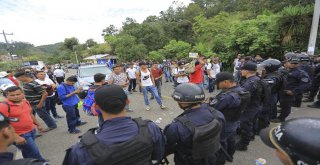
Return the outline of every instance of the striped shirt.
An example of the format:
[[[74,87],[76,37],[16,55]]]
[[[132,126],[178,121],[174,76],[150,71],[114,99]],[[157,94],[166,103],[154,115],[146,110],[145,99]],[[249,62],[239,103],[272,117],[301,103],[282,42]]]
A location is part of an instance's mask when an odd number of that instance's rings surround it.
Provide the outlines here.
[[[44,91],[44,90],[40,84],[33,80],[34,81],[32,81],[28,83],[23,83],[23,89],[25,96],[25,98],[29,101],[31,105],[37,105],[40,101],[42,97],[42,95]]]

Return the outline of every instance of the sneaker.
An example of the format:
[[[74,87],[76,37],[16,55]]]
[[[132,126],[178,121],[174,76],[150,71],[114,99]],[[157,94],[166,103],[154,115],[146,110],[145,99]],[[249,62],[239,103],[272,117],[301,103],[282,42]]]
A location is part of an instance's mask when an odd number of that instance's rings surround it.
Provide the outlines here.
[[[319,108],[320,110],[320,105],[313,104],[311,105],[307,105],[307,107],[312,108]]]
[[[134,89],[133,92],[137,92],[138,91]]]
[[[150,111],[151,109],[150,105],[149,107],[148,105],[146,108],[147,111]]]
[[[77,125],[77,126],[81,126],[87,124],[87,122],[82,122],[82,121],[78,124]]]
[[[129,112],[133,112],[134,111],[130,108],[125,111]]]
[[[301,102],[314,102],[314,100],[312,99],[306,99]]]
[[[166,109],[166,106],[162,105],[160,105],[161,110],[162,109]]]
[[[76,134],[81,133],[81,131],[77,129],[76,129],[72,131],[69,131],[70,134]]]
[[[153,100],[154,98],[155,97],[151,97],[150,100]]]

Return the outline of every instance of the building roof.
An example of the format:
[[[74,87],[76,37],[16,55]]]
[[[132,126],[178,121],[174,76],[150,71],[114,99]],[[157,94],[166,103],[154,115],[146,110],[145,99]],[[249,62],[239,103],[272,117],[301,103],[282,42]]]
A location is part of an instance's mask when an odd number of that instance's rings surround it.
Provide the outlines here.
[[[112,55],[106,54],[99,54],[95,55],[84,58],[84,60],[91,60],[106,59],[117,59],[117,57]]]

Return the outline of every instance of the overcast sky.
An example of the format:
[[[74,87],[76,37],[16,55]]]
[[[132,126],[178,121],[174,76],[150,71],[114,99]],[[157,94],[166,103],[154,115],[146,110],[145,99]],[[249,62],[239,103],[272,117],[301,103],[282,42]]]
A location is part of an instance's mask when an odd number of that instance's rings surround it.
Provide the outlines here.
[[[136,19],[140,24],[148,15],[159,15],[159,12],[167,9],[172,4],[173,0],[0,0],[0,31],[4,30],[9,33],[14,33],[14,35],[7,37],[9,41],[22,41],[31,43],[37,46],[40,45],[51,44],[62,41],[66,38],[76,36],[82,43],[91,38],[100,43],[104,41],[101,35],[103,29],[109,25],[112,24],[119,28],[127,16]],[[186,5],[192,1],[190,0],[180,0],[178,1]],[[5,42],[2,34],[0,37],[0,42]]]

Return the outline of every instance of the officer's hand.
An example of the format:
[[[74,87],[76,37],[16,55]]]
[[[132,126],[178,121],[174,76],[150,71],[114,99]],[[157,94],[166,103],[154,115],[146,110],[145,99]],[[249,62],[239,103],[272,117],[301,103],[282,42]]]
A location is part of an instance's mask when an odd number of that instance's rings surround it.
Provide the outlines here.
[[[287,90],[286,93],[287,95],[292,96],[295,94],[290,90]]]

